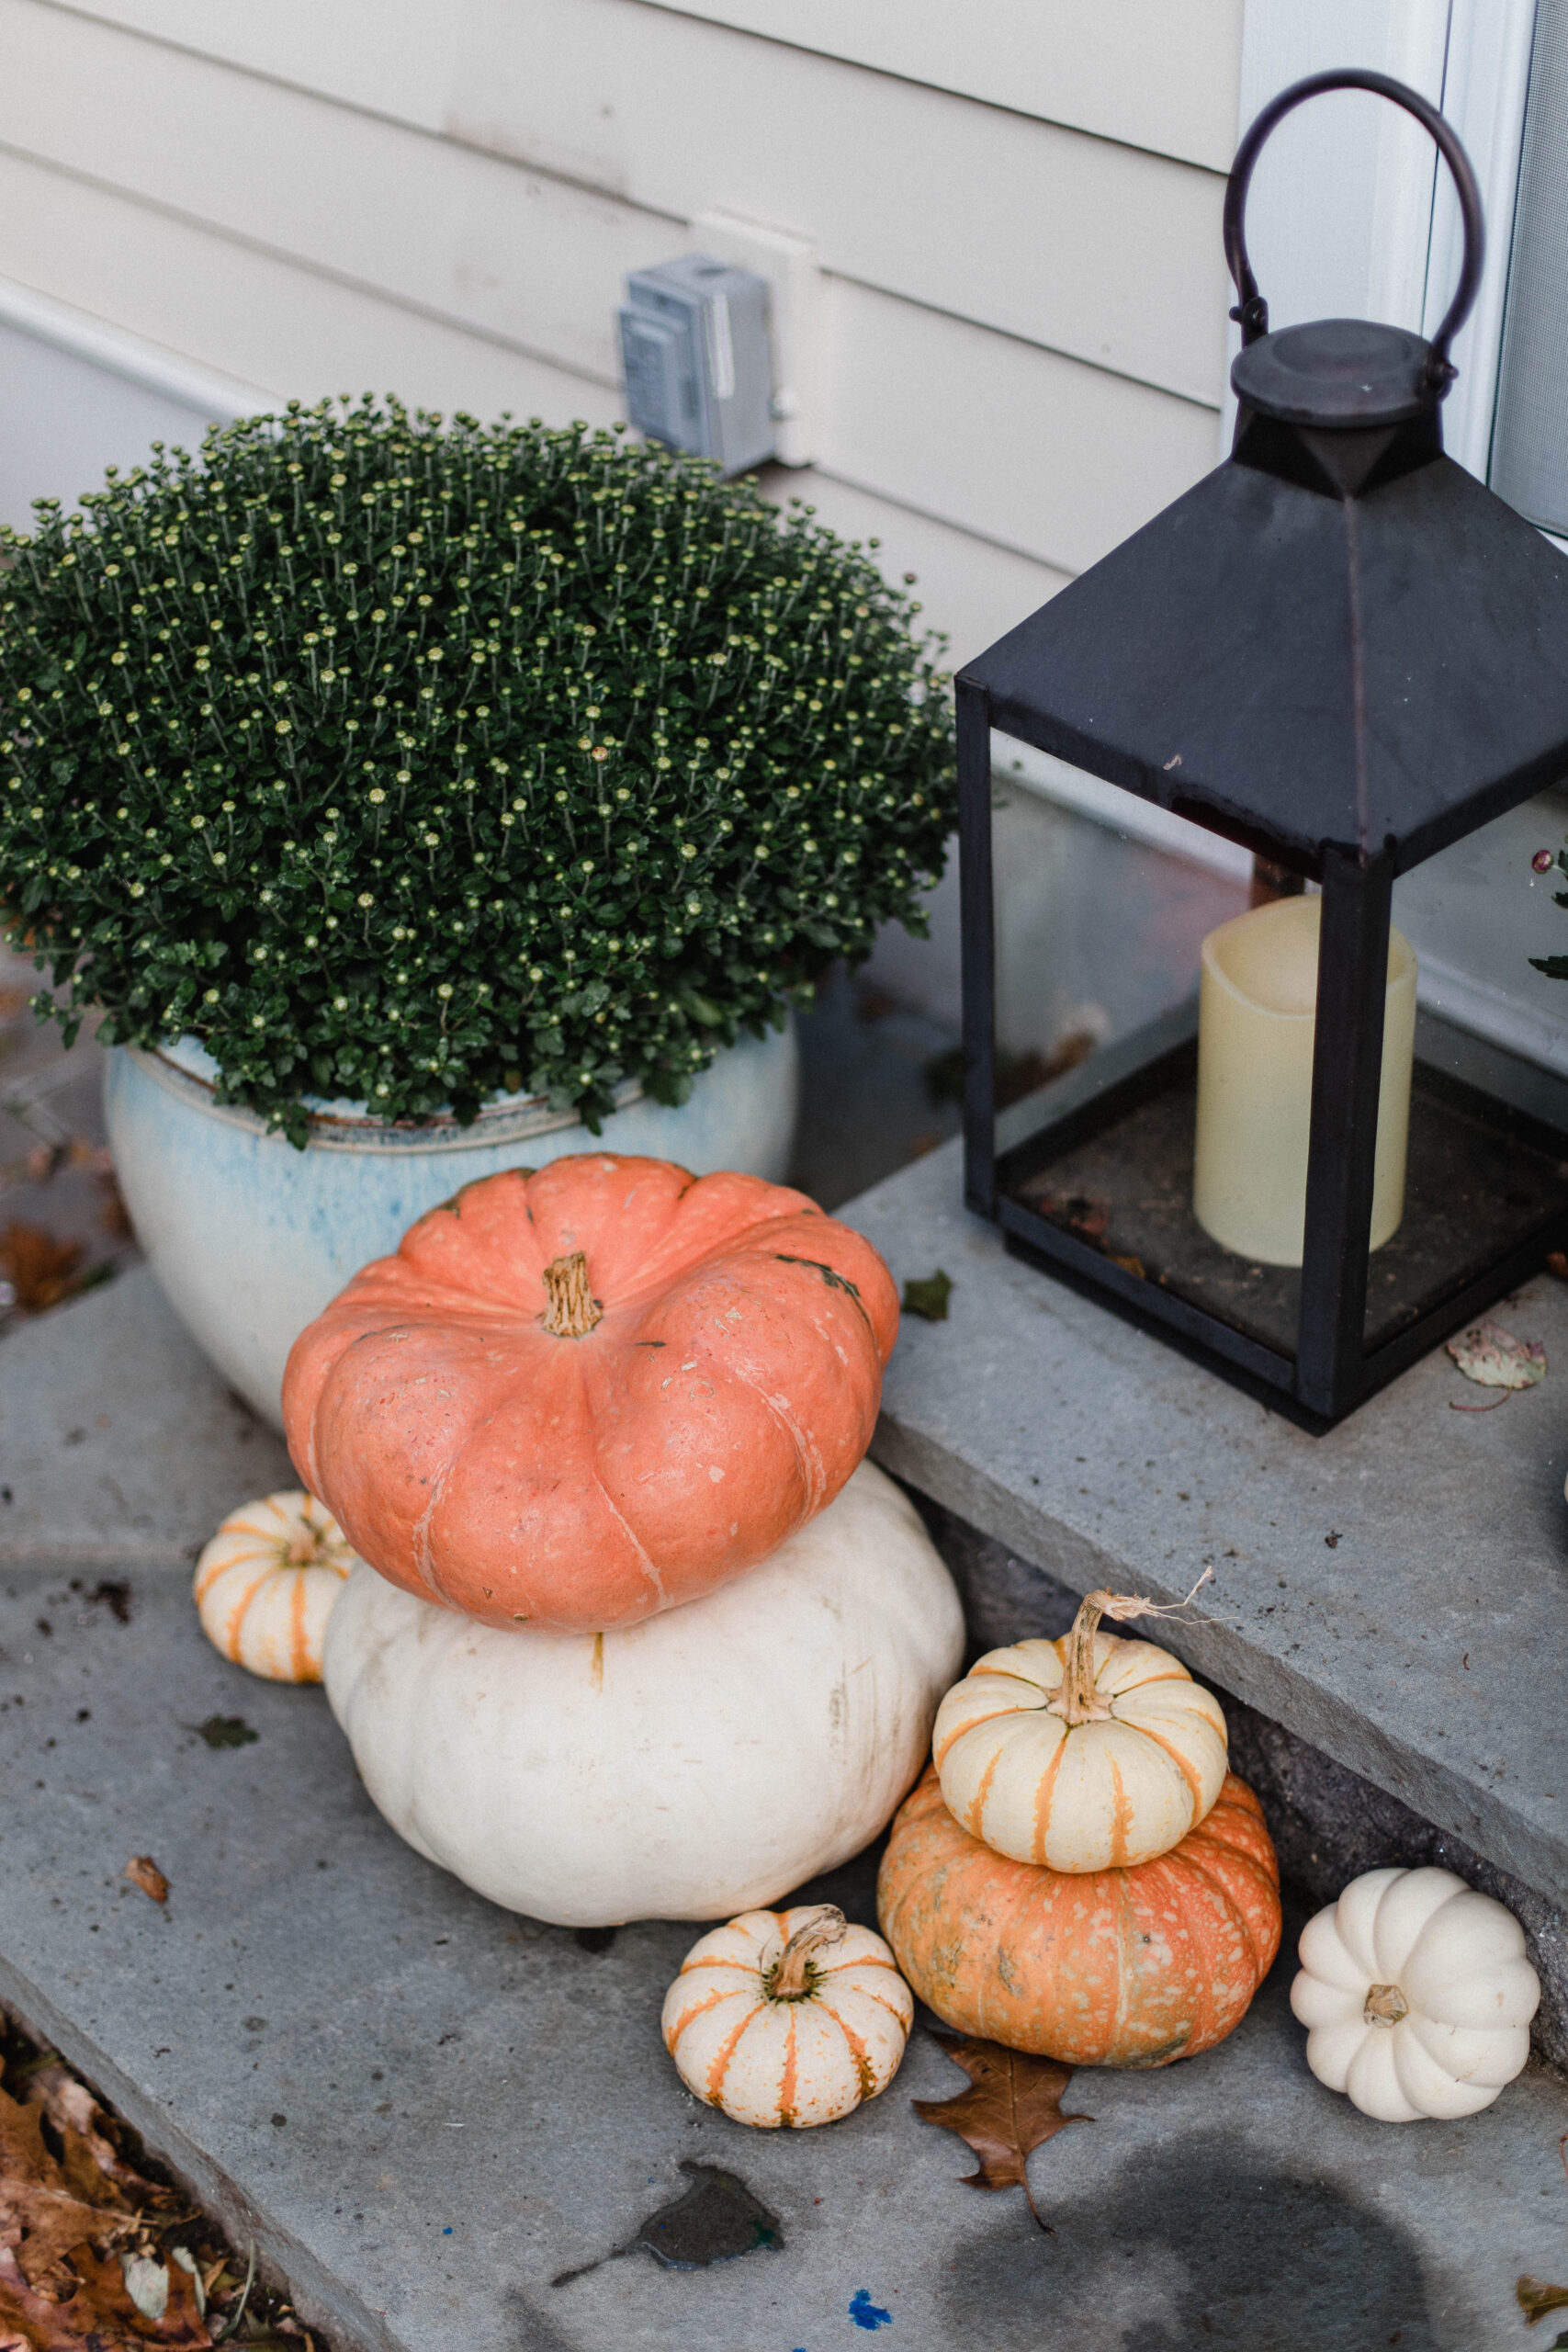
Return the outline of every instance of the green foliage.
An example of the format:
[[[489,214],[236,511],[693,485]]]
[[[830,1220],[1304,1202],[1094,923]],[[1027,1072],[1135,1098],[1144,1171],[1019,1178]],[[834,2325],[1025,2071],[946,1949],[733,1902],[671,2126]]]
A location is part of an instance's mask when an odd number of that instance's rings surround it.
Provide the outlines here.
[[[110,484],[70,517],[44,501],[33,537],[0,541],[0,908],[66,997],[63,1020],[99,1004],[111,1043],[197,1036],[219,1063],[221,1098],[247,1102],[302,1141],[305,1096],[364,1098],[387,1119],[474,1114],[492,1092],[529,1090],[598,1124],[628,1078],[668,1102],[744,1027],[757,1034],[836,956],[863,957],[884,920],[922,927],[918,894],[939,872],[953,814],[951,728],[931,646],[868,555],[696,464],[601,433],[413,413],[366,399],[243,422]]]

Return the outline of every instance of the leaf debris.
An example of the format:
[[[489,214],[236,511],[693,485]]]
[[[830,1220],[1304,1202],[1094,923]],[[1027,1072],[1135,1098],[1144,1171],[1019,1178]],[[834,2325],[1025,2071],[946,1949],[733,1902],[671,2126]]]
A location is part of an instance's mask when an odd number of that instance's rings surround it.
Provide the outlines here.
[[[1533,2325],[1551,2312],[1568,2309],[1568,2287],[1539,2281],[1529,2274],[1522,2274],[1516,2283],[1516,2297],[1528,2324]]]
[[[0,2016],[0,2352],[208,2352],[215,2343],[236,2338],[257,2352],[322,2352],[286,2300],[255,2283],[254,2250],[248,2272],[212,2223],[186,2205],[176,2188],[147,2175],[132,2137],[58,2058],[29,2044]]]
[[[0,1232],[0,1275],[9,1283],[16,1306],[24,1313],[40,1313],[63,1302],[78,1286],[77,1276],[86,1248],[81,1241],[59,1239],[46,1228],[13,1219]]]
[[[1548,1367],[1544,1344],[1538,1340],[1519,1340],[1494,1320],[1489,1318],[1447,1343],[1447,1351],[1463,1375],[1475,1384],[1505,1391],[1495,1403],[1506,1402],[1506,1393],[1534,1385],[1545,1378]],[[1495,1406],[1475,1407],[1462,1406],[1450,1399],[1450,1408],[1470,1411],[1495,1409]]]
[[[1095,2120],[1084,2114],[1064,2114],[1059,2105],[1074,2069],[1052,2059],[1020,2052],[977,2038],[936,2032],[931,2037],[971,2076],[971,2087],[943,2101],[915,2099],[911,2102],[921,2120],[957,2133],[978,2159],[978,2170],[963,2177],[965,2184],[988,2190],[1021,2186],[1035,2223],[1050,2233],[1034,2203],[1027,2174],[1027,2157],[1073,2121]]]
[[[948,1320],[948,1301],[955,1284],[940,1266],[928,1277],[921,1279],[912,1278],[905,1282],[902,1297],[902,1309],[933,1323]]]
[[[171,1884],[150,1855],[132,1856],[122,1875],[158,1905],[166,1905]]]
[[[211,1749],[237,1748],[258,1740],[260,1735],[241,1717],[213,1714],[193,1728]]]

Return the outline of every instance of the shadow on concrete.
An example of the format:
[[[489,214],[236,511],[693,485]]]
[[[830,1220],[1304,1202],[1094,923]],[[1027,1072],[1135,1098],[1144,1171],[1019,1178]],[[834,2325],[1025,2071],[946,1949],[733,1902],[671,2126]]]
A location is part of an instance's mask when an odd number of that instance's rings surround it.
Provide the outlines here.
[[[993,2352],[997,2343],[1028,2343],[1027,2315],[1037,2313],[1040,2351],[1077,2343],[1101,2352],[1363,2352],[1392,2344],[1402,2352],[1438,2352],[1419,2262],[1412,2242],[1382,2215],[1364,2210],[1331,2182],[1298,2177],[1263,2155],[1216,2143],[1220,2134],[1176,2141],[1160,2152],[1157,2167],[1142,2164],[1089,2199],[1049,2206],[1055,2236],[1044,2238],[1017,2211],[962,2245],[944,2298],[952,2352]]]

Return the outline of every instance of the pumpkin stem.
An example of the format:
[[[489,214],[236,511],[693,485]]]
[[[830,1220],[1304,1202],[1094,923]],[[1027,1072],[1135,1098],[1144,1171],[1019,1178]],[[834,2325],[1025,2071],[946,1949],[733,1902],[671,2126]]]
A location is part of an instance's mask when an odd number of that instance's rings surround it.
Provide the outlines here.
[[[579,1250],[554,1260],[544,1271],[543,1277],[547,1300],[543,1317],[544,1328],[554,1335],[575,1339],[588,1334],[602,1317],[603,1309],[593,1298],[590,1289],[585,1254]]]
[[[1096,1691],[1096,1638],[1102,1614],[1119,1598],[1102,1590],[1084,1597],[1068,1634],[1064,1679],[1055,1696],[1047,1702],[1046,1711],[1063,1718],[1070,1726],[1111,1717],[1111,1705]]]
[[[848,1929],[845,1916],[836,1905],[825,1905],[815,1908],[788,1939],[765,1984],[766,1996],[773,2001],[800,1999],[811,1989],[812,1964],[818,1951],[841,1941]]]
[[[1363,2013],[1363,2023],[1392,2028],[1408,2015],[1408,2004],[1396,1984],[1373,1984],[1369,1988]]]
[[[1096,1691],[1096,1636],[1102,1615],[1120,1622],[1141,1616],[1178,1616],[1190,1605],[1197,1592],[1213,1576],[1213,1566],[1206,1566],[1183,1601],[1171,1605],[1156,1604],[1150,1598],[1098,1590],[1084,1597],[1066,1639],[1068,1645],[1063,1681],[1055,1698],[1047,1702],[1046,1711],[1065,1719],[1071,1725],[1111,1717],[1114,1708]]]

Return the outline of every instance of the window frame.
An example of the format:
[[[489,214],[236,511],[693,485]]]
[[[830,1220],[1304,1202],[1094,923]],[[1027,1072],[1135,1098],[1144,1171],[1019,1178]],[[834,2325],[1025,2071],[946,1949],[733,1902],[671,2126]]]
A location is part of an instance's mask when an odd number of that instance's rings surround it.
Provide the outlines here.
[[[1475,308],[1453,347],[1460,374],[1444,407],[1445,443],[1455,459],[1484,481],[1490,455],[1537,0],[1246,0],[1237,137],[1271,96],[1290,81],[1344,63],[1372,67],[1405,80],[1441,108],[1465,144],[1479,180],[1488,232],[1485,267]],[[1348,95],[1303,108],[1278,131],[1283,166],[1270,173],[1267,150],[1249,202],[1249,237],[1275,323],[1330,314],[1380,317],[1433,333],[1457,281],[1461,231],[1457,199],[1425,132],[1382,101]],[[1235,406],[1227,390],[1221,453],[1228,450]]]

